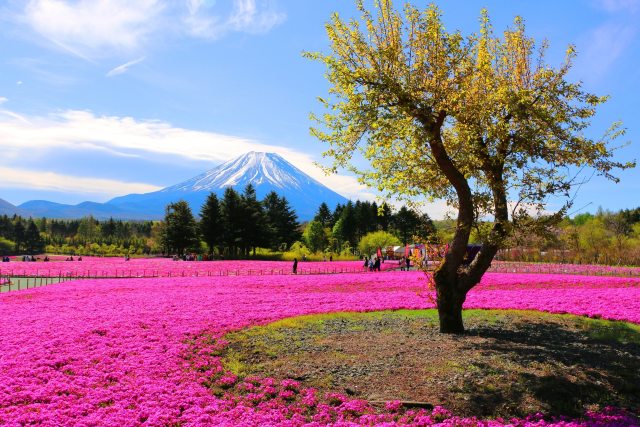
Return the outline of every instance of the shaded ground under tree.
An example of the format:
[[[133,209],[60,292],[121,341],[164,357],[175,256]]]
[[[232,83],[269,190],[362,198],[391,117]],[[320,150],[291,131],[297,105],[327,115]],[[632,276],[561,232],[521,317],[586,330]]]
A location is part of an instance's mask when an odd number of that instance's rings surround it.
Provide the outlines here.
[[[624,323],[529,312],[465,311],[465,321],[469,327],[466,334],[458,336],[438,333],[437,312],[430,310],[312,316],[290,319],[263,327],[257,327],[226,335],[231,344],[224,350],[225,365],[239,374],[292,378],[326,392],[339,392],[375,402],[382,402],[396,399],[424,406],[443,405],[458,415],[488,417],[520,417],[537,412],[553,415],[582,416],[586,410],[596,410],[610,405],[630,409],[638,415],[640,411],[640,328]]]

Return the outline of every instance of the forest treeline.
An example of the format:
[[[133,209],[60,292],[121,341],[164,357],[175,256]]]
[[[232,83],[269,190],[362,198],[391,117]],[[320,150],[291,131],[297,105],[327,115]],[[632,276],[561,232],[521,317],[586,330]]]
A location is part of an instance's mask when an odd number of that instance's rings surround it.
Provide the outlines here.
[[[68,220],[0,215],[0,254],[8,255],[48,253],[52,254],[109,256],[199,253],[228,258],[265,257],[319,257],[332,255],[336,258],[348,258],[374,252],[375,248],[416,242],[445,243],[451,239],[455,223],[450,220],[433,221],[428,215],[404,206],[397,210],[385,203],[356,201],[338,205],[332,210],[324,203],[320,204],[313,219],[302,225],[286,199],[273,191],[259,201],[252,185],[248,185],[241,193],[229,187],[221,198],[212,193],[196,215],[185,201],[169,204],[163,221],[98,220],[92,217]],[[600,209],[596,214],[586,213],[563,219],[560,223],[540,234],[527,230],[514,233],[505,249],[501,250],[496,259],[513,261],[554,262],[623,265],[640,265],[640,208],[611,212]],[[481,244],[482,230],[478,229],[471,240]]]
[[[571,218],[565,218],[559,223],[544,233],[536,234],[526,231],[520,231],[513,234],[508,242],[507,249],[501,250],[497,258],[509,261],[555,262],[564,263],[618,265],[640,265],[640,208],[628,209],[612,212],[599,209],[595,214],[587,213],[579,214]]]
[[[16,215],[12,216],[2,215],[0,219],[0,254],[36,254],[44,252],[66,254],[115,256],[129,254],[151,254],[156,248],[154,241],[159,234],[160,223],[151,221],[127,221],[111,219],[103,221],[99,221],[92,217],[85,217],[80,219],[64,220],[41,218],[23,218]]]

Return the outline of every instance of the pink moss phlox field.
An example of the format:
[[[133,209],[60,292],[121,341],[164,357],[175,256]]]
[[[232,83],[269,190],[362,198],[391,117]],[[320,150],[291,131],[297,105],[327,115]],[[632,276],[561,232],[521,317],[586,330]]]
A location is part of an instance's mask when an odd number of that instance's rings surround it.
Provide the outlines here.
[[[614,409],[586,414],[584,420],[544,420],[540,414],[521,420],[481,420],[457,418],[439,406],[432,411],[398,411],[397,403],[388,403],[386,410],[375,410],[368,403],[337,394],[322,396],[292,380],[279,382],[269,378],[240,378],[224,370],[216,352],[226,344],[219,338],[228,331],[298,315],[326,312],[414,308],[426,308],[430,302],[419,295],[426,283],[421,272],[390,272],[383,274],[357,274],[308,276],[202,277],[78,281],[0,295],[0,314],[4,327],[0,337],[0,425],[89,426],[311,425],[338,425],[543,426],[619,426],[638,425],[637,418]],[[611,283],[611,287],[550,286],[529,291],[515,286],[511,290],[500,274],[490,274],[469,296],[466,307],[528,308],[582,314],[640,322],[640,287]],[[213,383],[228,390],[222,397],[215,397],[205,385]]]
[[[513,290],[518,289],[556,289],[579,288],[597,288],[640,287],[640,278],[632,277],[594,276],[552,274],[497,273],[496,273],[486,273],[483,277],[481,283],[475,288],[480,290],[497,289]]]
[[[0,275],[52,277],[67,276],[84,278],[99,277],[193,277],[227,275],[262,275],[291,274],[292,261],[206,261],[202,262],[188,261],[173,261],[168,258],[136,258],[126,261],[122,258],[83,257],[81,262],[76,256],[73,261],[66,261],[58,257],[52,262],[23,262],[15,260],[9,263],[0,264]],[[589,265],[522,263],[494,261],[490,271],[502,273],[518,273],[607,276],[640,277],[640,268],[630,267]],[[302,262],[298,264],[298,274],[327,274],[347,272],[360,272],[364,270],[362,261]],[[399,269],[398,261],[386,261],[381,264],[381,270]]]
[[[73,277],[88,278],[111,277],[194,277],[228,275],[281,275],[292,274],[292,262],[288,261],[184,261],[174,261],[169,258],[143,258],[126,261],[122,258],[83,257],[82,261],[62,261],[40,262],[24,262],[20,261],[0,264],[0,275],[40,277]],[[359,261],[305,262],[299,261],[297,271],[298,275],[311,274],[326,274],[364,272],[363,262]],[[398,262],[387,261],[381,264],[381,270],[398,269]]]
[[[494,259],[489,271],[501,273],[522,273],[545,274],[572,274],[602,276],[623,276],[640,277],[640,267],[611,266],[601,265],[567,264],[541,263],[513,262],[495,261]]]
[[[640,278],[605,277],[541,274],[514,274],[486,273],[482,280],[468,295],[464,308],[498,309],[518,309],[544,311],[554,313],[568,313],[612,320],[623,320],[640,324]]]

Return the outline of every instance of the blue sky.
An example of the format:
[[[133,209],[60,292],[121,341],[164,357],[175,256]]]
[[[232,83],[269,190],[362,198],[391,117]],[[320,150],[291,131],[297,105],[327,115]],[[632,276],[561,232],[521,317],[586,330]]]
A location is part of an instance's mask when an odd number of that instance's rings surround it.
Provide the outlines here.
[[[249,150],[278,152],[300,168],[347,197],[370,200],[375,194],[346,174],[326,177],[313,165],[326,147],[309,135],[309,112],[320,110],[315,98],[327,92],[323,66],[302,58],[301,51],[327,50],[324,24],[334,10],[344,17],[356,16],[350,0],[136,0],[11,0],[0,3],[0,198],[16,204],[36,198],[75,204],[84,200],[105,201],[122,194],[150,191],[182,181]],[[640,0],[488,1],[450,0],[440,2],[448,28],[468,33],[476,31],[480,9],[487,6],[496,30],[503,30],[517,14],[525,18],[530,35],[551,42],[548,61],[559,65],[568,44],[576,44],[579,55],[572,73],[573,80],[582,80],[588,90],[612,96],[588,131],[595,137],[602,134],[611,122],[622,119],[629,132],[620,142],[634,141],[618,153],[621,160],[639,159],[640,112]],[[634,169],[621,174],[622,181],[618,185],[595,178],[581,188],[574,208],[595,211],[599,205],[607,209],[639,207],[640,173]],[[435,202],[428,211],[434,217],[442,216],[443,204]]]

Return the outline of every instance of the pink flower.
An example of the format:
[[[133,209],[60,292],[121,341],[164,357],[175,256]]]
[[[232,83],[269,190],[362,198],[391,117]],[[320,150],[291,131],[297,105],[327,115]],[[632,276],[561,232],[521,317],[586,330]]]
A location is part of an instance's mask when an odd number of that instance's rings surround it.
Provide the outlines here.
[[[395,401],[389,401],[385,403],[385,406],[386,410],[394,412],[398,411],[402,406],[402,405],[401,401],[397,400],[393,400]]]
[[[235,384],[237,380],[237,376],[231,373],[227,373],[221,377],[217,380],[218,385],[227,387],[231,386]]]
[[[284,390],[279,393],[279,397],[286,400],[291,400],[295,398],[296,396],[296,394],[291,390],[286,389],[288,390]]]
[[[550,420],[537,416],[519,420],[480,420],[456,417],[441,407],[430,411],[400,411],[392,401],[378,414],[365,402],[334,393],[319,399],[315,390],[301,387],[296,381],[254,377],[241,380],[224,369],[219,355],[227,343],[221,337],[228,332],[289,317],[325,312],[428,308],[433,304],[418,295],[426,284],[421,272],[386,272],[382,274],[280,275],[198,276],[203,271],[184,263],[179,267],[163,266],[173,276],[150,279],[84,280],[0,294],[0,319],[10,319],[12,327],[0,333],[0,425],[163,425],[180,424],[184,426],[213,425],[326,425],[389,425],[496,426],[507,424],[522,426],[572,426],[639,425],[633,415],[614,410],[586,414],[584,420]],[[469,294],[464,308],[530,309],[640,322],[640,278],[488,273]],[[227,386],[222,396],[212,394],[211,385]],[[140,262],[139,266],[149,268],[151,261]],[[112,271],[121,273],[114,262]],[[244,262],[244,269],[254,264]]]

